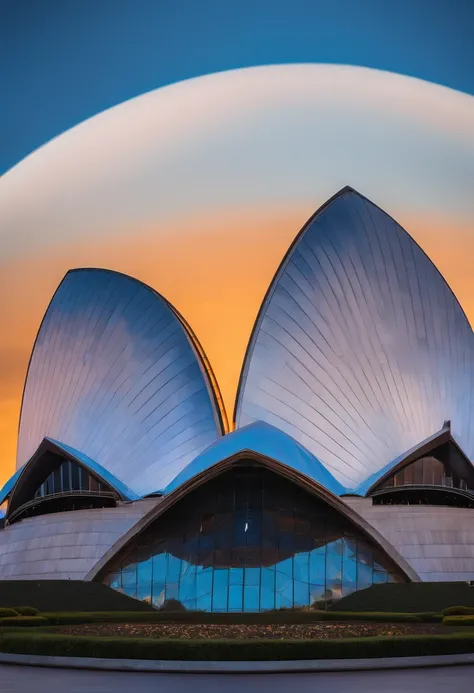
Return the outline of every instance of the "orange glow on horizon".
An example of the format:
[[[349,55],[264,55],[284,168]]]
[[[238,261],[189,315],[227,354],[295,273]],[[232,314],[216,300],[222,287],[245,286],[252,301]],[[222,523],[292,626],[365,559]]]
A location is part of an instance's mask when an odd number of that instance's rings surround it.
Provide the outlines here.
[[[54,291],[68,269],[81,266],[105,267],[127,273],[147,283],[166,297],[189,323],[206,353],[221,389],[229,423],[232,419],[235,394],[245,349],[261,302],[277,267],[295,236],[313,210],[304,202],[293,207],[252,208],[244,211],[222,210],[182,219],[166,229],[141,228],[107,239],[75,245],[59,244],[39,257],[30,257],[2,267],[0,274],[0,290],[6,299],[0,306],[0,322],[8,327],[0,336],[0,484],[14,472],[19,411],[24,378],[30,353],[39,324]],[[398,214],[397,219],[423,247],[455,292],[472,324],[474,320],[474,270],[471,259],[474,254],[474,235],[471,228],[456,226],[446,220],[408,218]]]

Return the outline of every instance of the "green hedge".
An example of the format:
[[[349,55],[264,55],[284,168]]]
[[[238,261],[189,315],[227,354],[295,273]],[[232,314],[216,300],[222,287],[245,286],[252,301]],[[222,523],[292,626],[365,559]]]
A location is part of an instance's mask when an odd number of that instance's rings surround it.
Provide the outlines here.
[[[474,607],[474,589],[465,581],[457,582],[425,582],[377,584],[362,590],[357,591],[337,601],[330,607],[330,611],[353,611],[357,612],[376,611],[382,611],[390,605],[390,611],[401,612],[440,612],[449,607],[461,604],[470,607]]]
[[[0,580],[0,607],[9,607],[14,609],[16,605],[26,604],[40,611],[88,612],[93,611],[133,611],[150,612],[154,609],[148,604],[128,596],[99,582],[76,580]]]
[[[316,611],[286,611],[254,613],[217,613],[188,611],[184,612],[167,612],[163,611],[143,612],[89,612],[69,613],[41,612],[43,616],[53,625],[67,625],[91,623],[162,623],[166,622],[196,624],[231,625],[303,624],[307,624],[323,621],[337,621],[354,622],[358,621],[387,623],[402,622],[441,622],[442,616],[435,614],[407,614],[384,612],[369,612],[365,613]]]
[[[350,621],[381,622],[420,622],[421,620],[418,614],[406,613],[380,612],[358,612],[322,611],[319,616],[320,620],[325,621]]]
[[[11,608],[0,608],[0,619],[4,618],[5,617],[12,617],[17,616],[20,614],[15,609]]]
[[[448,616],[469,615],[474,615],[474,607],[458,606],[453,606],[447,608],[443,610],[443,616]]]
[[[474,634],[375,637],[342,639],[324,639],[295,641],[287,640],[260,639],[244,641],[218,640],[178,640],[146,638],[116,638],[92,637],[30,632],[4,632],[0,633],[0,652],[43,655],[139,659],[239,661],[291,660],[358,658],[434,655],[474,652]]]
[[[445,616],[443,620],[443,624],[450,626],[474,626],[474,615],[454,615],[452,616]]]
[[[415,614],[420,622],[429,623],[441,623],[443,620],[443,613],[423,612],[420,613]]]
[[[17,606],[13,608],[15,612],[22,616],[35,616],[39,614],[39,610],[35,608],[30,606],[23,606],[17,607]]]
[[[4,627],[10,627],[43,626],[50,625],[50,621],[46,618],[42,616],[22,616],[19,615],[11,617],[5,617],[0,620],[0,629]]]
[[[94,623],[144,623],[168,621],[172,620],[172,615],[168,614],[162,616],[161,612],[155,611],[149,612],[51,612],[41,612],[41,616],[45,617],[51,625],[68,625]]]

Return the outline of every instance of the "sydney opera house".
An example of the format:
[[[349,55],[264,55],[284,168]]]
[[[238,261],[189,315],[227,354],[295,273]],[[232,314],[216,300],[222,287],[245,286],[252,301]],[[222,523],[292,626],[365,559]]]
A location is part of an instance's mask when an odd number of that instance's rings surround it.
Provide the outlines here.
[[[0,579],[75,579],[99,581],[158,607],[173,598],[189,609],[216,611],[254,611],[313,604],[324,605],[377,582],[474,581],[474,335],[462,309],[438,270],[411,237],[387,214],[349,187],[343,189],[314,214],[293,242],[268,289],[250,337],[241,372],[232,422],[228,420],[212,367],[190,325],[164,297],[134,278],[104,269],[73,269],[67,273],[50,302],[34,344],[25,383],[19,429],[17,471],[0,492],[5,515],[0,533]]]

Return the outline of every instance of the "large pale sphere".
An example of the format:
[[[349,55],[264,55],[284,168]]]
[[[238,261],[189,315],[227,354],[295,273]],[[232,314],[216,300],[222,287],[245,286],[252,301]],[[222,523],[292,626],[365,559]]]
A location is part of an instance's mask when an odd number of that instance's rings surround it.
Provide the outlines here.
[[[472,321],[474,314],[474,98],[446,88],[394,74],[353,67],[313,65],[288,65],[245,69],[198,78],[153,91],[100,114],[74,128],[34,152],[0,179],[0,321],[0,481],[13,471],[20,398],[28,358],[38,326],[52,294],[67,269],[79,266],[107,267],[129,273],[153,286],[175,304],[196,332],[212,364],[231,415],[237,380],[249,334],[263,295],[285,251],[304,222],[322,202],[348,183],[396,218],[424,248],[452,286]]]

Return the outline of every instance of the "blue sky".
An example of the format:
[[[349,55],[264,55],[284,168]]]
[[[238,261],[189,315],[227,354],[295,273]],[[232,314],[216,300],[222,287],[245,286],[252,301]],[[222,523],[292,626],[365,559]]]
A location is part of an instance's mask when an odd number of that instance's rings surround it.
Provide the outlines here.
[[[206,73],[253,65],[300,62],[345,63],[379,68],[417,77],[474,94],[474,2],[469,0],[311,0],[65,0],[0,0],[0,86],[2,97],[0,112],[0,173],[4,172],[37,147],[86,118],[127,99],[160,86]]]

